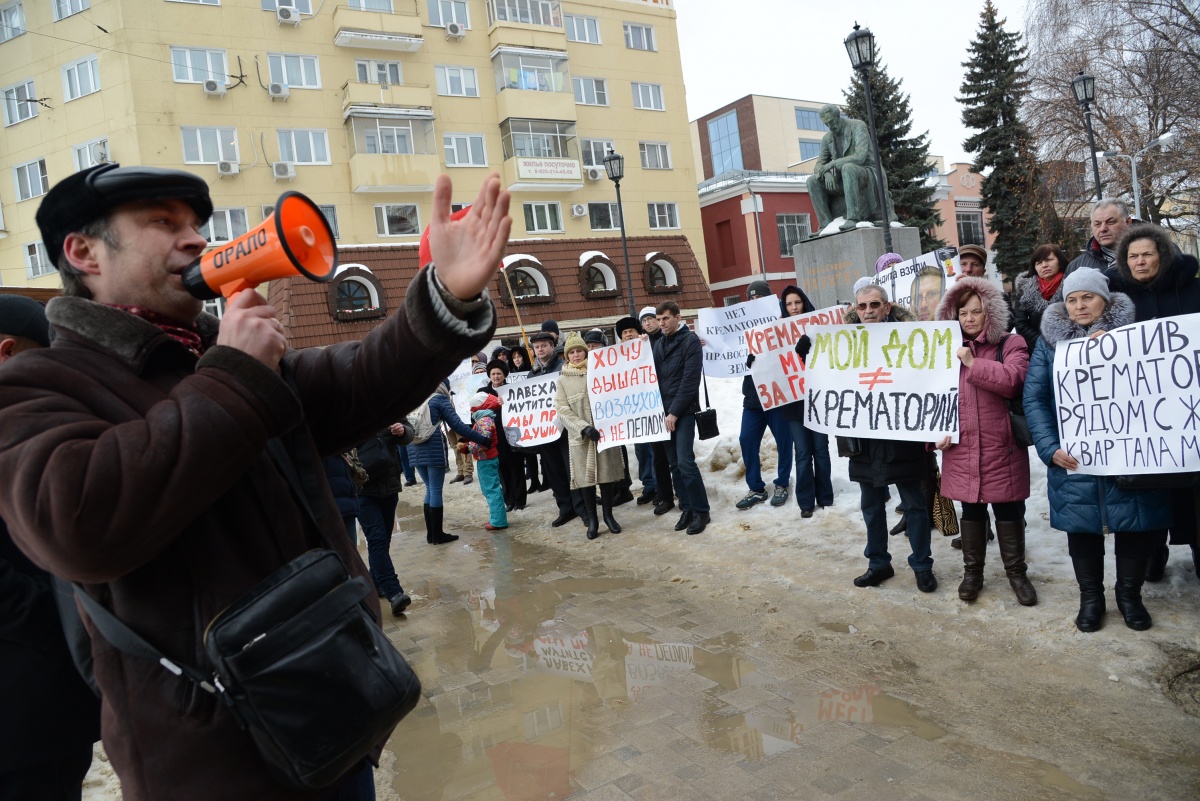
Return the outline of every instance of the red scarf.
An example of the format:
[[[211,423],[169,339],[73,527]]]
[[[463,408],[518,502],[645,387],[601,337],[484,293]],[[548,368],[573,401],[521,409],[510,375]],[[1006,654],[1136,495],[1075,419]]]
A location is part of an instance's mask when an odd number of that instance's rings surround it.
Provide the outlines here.
[[[108,304],[115,308],[122,310],[140,318],[160,328],[167,336],[181,344],[198,357],[202,355],[205,349],[197,328],[193,325],[188,325],[149,309],[142,307],[114,304]]]
[[[1060,287],[1064,278],[1064,272],[1059,272],[1049,279],[1043,279],[1038,275],[1038,284],[1040,292],[1045,300],[1051,300]]]

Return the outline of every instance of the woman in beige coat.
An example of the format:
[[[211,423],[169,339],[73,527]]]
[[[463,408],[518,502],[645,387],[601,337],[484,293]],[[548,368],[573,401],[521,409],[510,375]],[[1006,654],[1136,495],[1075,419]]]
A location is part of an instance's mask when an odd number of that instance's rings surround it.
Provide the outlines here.
[[[621,528],[613,517],[612,510],[616,484],[623,476],[623,467],[619,448],[611,448],[600,452],[596,444],[602,435],[594,428],[587,378],[588,349],[579,333],[572,333],[567,337],[564,354],[568,362],[563,368],[558,381],[556,399],[557,414],[563,437],[567,437],[570,459],[570,485],[572,490],[579,490],[584,502],[588,539],[595,539],[599,534],[594,486],[599,485],[600,489],[604,522],[611,533],[620,533]]]

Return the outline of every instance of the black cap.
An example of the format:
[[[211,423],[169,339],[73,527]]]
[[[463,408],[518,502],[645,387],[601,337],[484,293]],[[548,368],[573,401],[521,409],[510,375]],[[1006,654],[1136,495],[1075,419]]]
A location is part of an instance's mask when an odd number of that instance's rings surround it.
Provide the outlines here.
[[[746,300],[769,296],[773,294],[770,286],[768,282],[761,280],[757,280],[750,283],[747,288]]]
[[[0,335],[19,336],[35,342],[44,347],[50,347],[49,329],[44,306],[37,301],[21,295],[11,294],[0,294]]]
[[[601,330],[593,329],[586,332],[583,336],[584,342],[590,344],[598,344],[602,346],[607,346],[608,344],[606,338]]]
[[[546,331],[541,331],[529,337],[530,342],[533,343],[543,341],[552,343],[552,344],[556,342],[556,338],[553,333]]]
[[[79,171],[61,181],[51,188],[41,203],[35,216],[51,264],[57,266],[66,236],[103,217],[122,204],[134,201],[175,199],[189,204],[203,225],[212,216],[213,206],[207,183],[198,176],[184,171],[153,167],[122,167],[118,164],[105,164]]]

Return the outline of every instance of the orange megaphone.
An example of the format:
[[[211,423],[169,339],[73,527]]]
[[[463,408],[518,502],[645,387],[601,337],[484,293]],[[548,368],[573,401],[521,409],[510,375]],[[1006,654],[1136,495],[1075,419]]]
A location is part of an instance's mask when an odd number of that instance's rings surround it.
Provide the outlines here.
[[[245,289],[251,289],[269,280],[301,274],[316,282],[329,282],[333,277],[338,264],[337,250],[329,223],[315,203],[301,193],[290,191],[280,196],[273,211],[259,226],[225,245],[207,252],[185,269],[182,276],[185,288],[198,299],[228,298]]]

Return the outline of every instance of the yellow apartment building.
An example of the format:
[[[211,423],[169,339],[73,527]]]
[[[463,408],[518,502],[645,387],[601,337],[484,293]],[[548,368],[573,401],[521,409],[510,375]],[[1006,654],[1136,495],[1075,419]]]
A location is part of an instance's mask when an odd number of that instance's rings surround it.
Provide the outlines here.
[[[455,204],[468,204],[489,172],[496,171],[513,195],[514,239],[595,237],[618,240],[597,248],[620,252],[616,194],[602,163],[609,146],[624,157],[623,204],[628,235],[686,235],[702,269],[706,264],[673,0],[7,0],[0,0],[0,85],[4,126],[0,131],[0,284],[39,287],[58,286],[35,223],[35,212],[47,188],[74,171],[103,161],[187,169],[209,181],[217,211],[203,232],[215,245],[260,224],[283,191],[301,191],[323,207],[341,244],[415,244],[429,219],[434,178],[443,171],[453,176]]]

